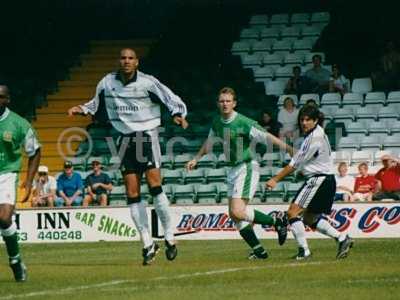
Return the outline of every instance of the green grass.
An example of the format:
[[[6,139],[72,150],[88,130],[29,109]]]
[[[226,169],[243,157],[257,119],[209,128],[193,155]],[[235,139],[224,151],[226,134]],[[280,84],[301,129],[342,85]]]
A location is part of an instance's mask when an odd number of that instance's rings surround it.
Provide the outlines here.
[[[11,272],[6,265],[5,251],[1,251],[0,279],[1,299],[134,299],[319,299],[400,299],[400,239],[376,239],[374,240],[356,240],[355,246],[347,259],[339,261],[335,260],[336,246],[332,240],[310,240],[310,245],[313,252],[312,260],[305,262],[295,262],[289,258],[296,252],[296,245],[291,239],[284,247],[279,247],[276,241],[263,241],[263,245],[268,245],[270,257],[267,261],[247,261],[248,250],[242,241],[180,241],[179,246],[179,255],[176,261],[169,262],[161,251],[152,267],[141,266],[141,251],[139,243],[121,243],[101,242],[97,243],[22,245],[23,256],[29,270],[29,280],[22,284],[14,283],[11,277]]]

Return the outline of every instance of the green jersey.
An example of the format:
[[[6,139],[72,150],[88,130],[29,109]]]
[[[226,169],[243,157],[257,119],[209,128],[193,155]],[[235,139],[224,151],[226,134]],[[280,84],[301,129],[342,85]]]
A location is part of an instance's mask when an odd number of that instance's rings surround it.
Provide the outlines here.
[[[21,170],[22,156],[22,146],[29,157],[34,155],[40,146],[35,133],[28,121],[6,108],[5,112],[0,117],[0,174],[11,173],[17,173]]]
[[[212,139],[218,138],[223,140],[224,147],[224,151],[228,163],[233,166],[244,162],[248,162],[253,159],[255,147],[257,143],[266,143],[266,131],[253,120],[239,113],[235,112],[229,120],[225,120],[220,117],[216,117],[213,121],[209,136]]]

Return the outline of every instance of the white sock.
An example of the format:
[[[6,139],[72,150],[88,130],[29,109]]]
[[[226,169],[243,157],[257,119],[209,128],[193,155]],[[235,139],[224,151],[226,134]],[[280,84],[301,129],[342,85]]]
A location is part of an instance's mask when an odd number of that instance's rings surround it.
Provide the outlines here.
[[[339,239],[340,235],[340,234],[326,219],[322,218],[320,218],[317,223],[316,228],[317,231],[332,238]]]
[[[298,246],[304,248],[306,253],[309,251],[308,245],[307,241],[305,237],[305,227],[302,221],[300,220],[298,220],[290,224],[292,233],[298,244]]]
[[[143,202],[139,202],[137,203],[133,203],[129,205],[131,214],[131,216],[136,226],[136,227],[140,234],[142,242],[143,242],[144,248],[146,248],[152,245],[153,241],[150,235],[149,228],[147,211],[145,206]]]
[[[11,222],[13,223],[6,229],[2,229],[0,230],[3,237],[4,236],[12,236],[17,231],[17,227],[15,222]]]
[[[169,201],[165,193],[163,192],[155,196],[154,207],[163,227],[165,239],[166,240],[171,243],[174,244],[174,229],[172,225],[172,223],[169,206]]]

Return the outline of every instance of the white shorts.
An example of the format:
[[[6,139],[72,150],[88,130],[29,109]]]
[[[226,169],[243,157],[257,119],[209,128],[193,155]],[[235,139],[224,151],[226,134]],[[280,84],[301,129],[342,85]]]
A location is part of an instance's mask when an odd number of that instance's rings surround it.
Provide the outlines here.
[[[16,193],[17,187],[17,182],[18,178],[17,173],[6,173],[0,175],[0,204],[6,204],[15,205],[16,201],[17,191]]]
[[[227,197],[231,198],[252,199],[256,191],[259,180],[260,175],[258,162],[253,161],[246,163],[242,163],[237,166],[233,167],[228,171],[227,180],[227,188],[228,186]]]

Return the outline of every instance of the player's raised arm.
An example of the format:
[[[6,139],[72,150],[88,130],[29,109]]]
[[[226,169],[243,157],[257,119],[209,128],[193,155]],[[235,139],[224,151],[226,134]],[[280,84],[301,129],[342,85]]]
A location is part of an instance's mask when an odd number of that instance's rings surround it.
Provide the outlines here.
[[[204,141],[204,142],[202,146],[199,150],[198,152],[193,159],[188,162],[185,167],[188,171],[192,170],[196,167],[197,163],[202,157],[202,156],[206,154],[210,151],[212,142],[212,138],[214,137],[214,134],[211,128],[208,138]]]
[[[104,90],[103,86],[104,82],[104,77],[98,84],[96,88],[96,92],[95,97],[91,100],[81,105],[74,106],[69,109],[68,110],[68,115],[71,116],[81,114],[85,114],[83,115],[89,114],[94,115],[96,112],[99,106],[100,99],[98,98],[104,96]]]
[[[271,141],[272,143],[273,144],[277,146],[281,149],[289,153],[290,156],[293,156],[294,151],[293,148],[278,138],[268,132],[267,133],[264,129],[257,125],[253,125],[251,128],[250,133],[250,138],[256,140],[257,142],[264,143],[267,141]]]

